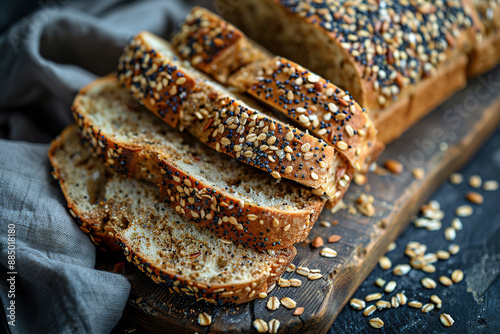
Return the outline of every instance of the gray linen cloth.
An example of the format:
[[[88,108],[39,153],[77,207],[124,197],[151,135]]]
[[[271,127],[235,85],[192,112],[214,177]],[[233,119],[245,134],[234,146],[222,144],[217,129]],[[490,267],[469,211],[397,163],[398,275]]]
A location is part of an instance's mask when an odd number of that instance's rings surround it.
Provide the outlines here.
[[[131,287],[126,278],[116,274],[95,270],[96,250],[86,235],[82,233],[67,212],[65,201],[57,184],[50,175],[51,168],[47,156],[48,142],[72,121],[70,107],[73,97],[79,89],[97,77],[113,71],[125,43],[139,31],[146,30],[168,37],[175,25],[184,18],[191,4],[174,0],[152,1],[87,1],[83,2],[60,0],[40,3],[38,11],[15,24],[0,38],[0,139],[0,166],[0,254],[2,316],[5,329],[14,333],[109,333],[120,319]],[[9,262],[8,254],[10,250],[15,250],[15,264]],[[15,314],[15,326],[8,325],[14,318],[10,314]],[[15,247],[11,237],[15,229]],[[12,313],[12,299],[16,308]],[[14,298],[9,294],[15,289]]]

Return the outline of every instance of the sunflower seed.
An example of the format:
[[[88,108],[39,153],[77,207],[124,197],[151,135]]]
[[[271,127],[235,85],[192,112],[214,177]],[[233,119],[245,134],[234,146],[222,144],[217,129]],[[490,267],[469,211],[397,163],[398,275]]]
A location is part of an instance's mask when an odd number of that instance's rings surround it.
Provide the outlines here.
[[[426,272],[427,273],[434,273],[436,270],[435,266],[431,264],[427,264],[422,267],[422,271]]]
[[[255,329],[256,329],[258,333],[264,333],[268,332],[268,324],[263,320],[261,319],[257,319],[253,321],[253,325]]]
[[[450,257],[450,253],[447,251],[442,250],[438,250],[436,253],[438,259],[441,260],[448,260]]]
[[[210,315],[204,312],[203,312],[199,314],[198,321],[201,326],[209,326],[211,323],[212,319]]]
[[[439,279],[440,283],[445,286],[449,287],[449,286],[453,285],[453,281],[449,278],[446,276],[440,276]]]
[[[389,252],[395,249],[397,246],[395,242],[391,242],[388,247],[386,251],[387,252]]]
[[[432,311],[435,307],[435,305],[433,304],[428,303],[428,304],[423,305],[423,308],[422,306],[421,310],[423,313],[428,313]]]
[[[393,292],[397,285],[398,284],[394,281],[390,281],[390,283],[389,281],[385,287],[384,286],[384,290],[386,293],[390,293]]]
[[[305,309],[304,307],[299,307],[295,309],[293,313],[294,316],[298,316],[302,315]]]
[[[458,270],[454,270],[451,275],[451,278],[454,283],[458,283],[462,281],[464,276],[464,274],[462,270],[456,269]]]
[[[454,218],[451,223],[451,225],[455,230],[459,231],[463,229],[463,225],[460,219],[458,218]]]
[[[483,186],[483,190],[488,191],[495,191],[497,190],[499,186],[497,181],[493,180],[489,180],[485,182],[484,182]]]
[[[360,310],[366,307],[366,305],[365,301],[357,298],[352,298],[350,301],[350,306],[357,310]]]
[[[480,194],[476,192],[468,192],[466,195],[466,200],[472,203],[480,205],[481,203],[482,205],[484,201],[484,197]]]
[[[280,305],[280,302],[277,297],[274,296],[270,298],[267,303],[267,307],[268,309],[273,311],[278,309]]]
[[[393,274],[399,276],[403,276],[407,274],[411,269],[411,266],[407,264],[401,264],[394,267],[393,272]]]
[[[285,307],[289,309],[292,309],[296,307],[296,302],[292,299],[288,297],[285,297],[281,299],[281,304]]]
[[[449,251],[451,255],[456,255],[460,250],[460,246],[456,244],[450,244],[448,248]]]
[[[259,298],[262,299],[266,298],[267,297],[267,293],[263,292],[259,293]]]
[[[290,286],[295,287],[300,287],[302,283],[303,282],[297,279],[293,279],[293,278],[289,280]]]
[[[370,325],[374,328],[376,328],[378,329],[383,327],[384,325],[384,323],[380,318],[376,317],[378,318],[373,318],[369,320]]]
[[[276,319],[272,319],[269,323],[269,333],[276,334],[278,331],[280,324],[280,322]]]
[[[440,316],[440,320],[443,325],[447,327],[451,327],[454,323],[454,321],[452,317],[449,314],[443,313]]]
[[[436,283],[433,279],[426,277],[421,280],[421,282],[422,286],[427,289],[432,289],[436,288],[437,284]]]
[[[373,312],[377,309],[375,305],[369,305],[371,306],[366,307],[363,312],[363,315],[367,317],[373,314]]]
[[[382,294],[380,293],[374,293],[370,294],[365,297],[365,301],[369,302],[371,301],[378,300],[382,298]]]

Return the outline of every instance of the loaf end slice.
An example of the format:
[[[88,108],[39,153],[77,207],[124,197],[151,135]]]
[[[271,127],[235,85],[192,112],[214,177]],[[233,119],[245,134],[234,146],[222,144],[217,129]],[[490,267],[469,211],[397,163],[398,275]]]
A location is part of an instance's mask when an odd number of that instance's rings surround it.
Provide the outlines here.
[[[174,291],[205,299],[210,302],[229,302],[239,304],[255,299],[260,293],[269,291],[297,253],[295,248],[260,253],[254,250],[235,245],[189,222],[163,203],[158,188],[153,184],[144,180],[126,179],[107,168],[101,160],[96,157],[86,143],[82,143],[76,126],[72,125],[66,129],[51,145],[49,156],[69,207],[77,217],[81,229],[90,234],[92,240],[106,246],[111,250],[123,250],[128,259],[158,283],[164,283]]]

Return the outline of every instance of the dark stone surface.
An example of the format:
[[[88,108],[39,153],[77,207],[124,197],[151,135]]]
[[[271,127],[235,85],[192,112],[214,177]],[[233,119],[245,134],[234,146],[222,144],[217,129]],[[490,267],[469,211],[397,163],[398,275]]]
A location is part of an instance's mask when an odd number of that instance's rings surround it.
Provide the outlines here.
[[[435,265],[437,270],[432,275],[412,269],[406,276],[400,277],[393,275],[391,270],[384,271],[377,265],[353,296],[362,299],[369,293],[384,291],[373,283],[379,276],[387,281],[394,280],[398,285],[393,293],[384,295],[383,300],[388,300],[398,292],[404,291],[409,300],[418,300],[425,304],[433,293],[437,295],[443,300],[442,310],[435,309],[429,314],[424,314],[420,310],[404,306],[394,309],[377,311],[370,317],[363,317],[362,312],[346,306],[335,321],[329,333],[362,333],[369,332],[378,333],[382,332],[393,333],[498,333],[500,328],[500,190],[489,192],[468,186],[468,178],[472,175],[480,175],[483,180],[500,180],[500,129],[487,142],[467,166],[460,171],[464,176],[464,182],[457,186],[445,181],[430,199],[438,200],[445,215],[441,230],[432,232],[416,228],[412,223],[396,241],[397,248],[387,254],[393,265],[409,263],[409,258],[404,255],[406,244],[411,241],[417,241],[427,245],[427,252],[434,252],[441,249],[447,250],[450,243],[460,244],[461,251],[446,261],[438,261]],[[462,218],[463,230],[458,232],[455,240],[451,242],[444,238],[444,229],[450,225],[456,207],[468,203],[464,198],[468,191],[476,191],[482,194],[485,200],[483,205],[472,205],[474,209],[474,216]],[[438,277],[442,275],[450,276],[453,269],[461,269],[464,273],[464,281],[446,288],[438,282]],[[447,328],[440,323],[438,315],[443,312],[450,314],[455,321],[454,327]],[[435,290],[425,290],[419,281],[426,276],[434,279],[439,284]],[[385,323],[383,329],[372,329],[368,323],[369,318],[380,317]]]

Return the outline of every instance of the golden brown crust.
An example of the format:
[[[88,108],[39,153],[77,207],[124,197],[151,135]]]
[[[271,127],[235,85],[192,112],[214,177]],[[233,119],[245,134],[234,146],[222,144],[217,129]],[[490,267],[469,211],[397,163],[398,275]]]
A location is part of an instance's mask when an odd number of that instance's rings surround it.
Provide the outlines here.
[[[334,149],[323,141],[279,121],[266,114],[248,107],[227,92],[223,88],[211,83],[193,70],[183,72],[182,84],[193,81],[195,85],[182,91],[175,103],[176,110],[179,115],[179,123],[201,141],[213,148],[270,174],[277,179],[286,178],[310,187],[322,189],[331,197],[337,191],[328,186],[336,172],[331,167],[337,157]],[[141,92],[133,95],[154,113],[161,118],[168,114],[159,109],[157,104],[153,108],[146,102],[152,99],[162,103],[161,96],[154,91],[163,79],[159,79],[165,68],[170,66],[172,70],[177,70],[179,64],[162,50],[154,50],[151,40],[158,40],[167,43],[148,33],[141,33],[131,43],[121,58],[119,80],[134,93]],[[284,149],[291,146],[291,157],[287,158]],[[290,165],[295,172],[289,173],[285,172]],[[289,132],[293,133],[293,138],[286,139]],[[141,69],[137,73],[131,70],[137,68]],[[134,82],[142,83],[134,86]]]
[[[166,283],[174,291],[180,293],[184,293],[197,298],[202,298],[209,302],[222,304],[228,303],[241,304],[258,298],[260,293],[265,293],[277,282],[296,255],[296,249],[292,247],[285,249],[276,252],[275,257],[277,257],[276,262],[271,265],[271,272],[267,275],[262,275],[250,282],[237,284],[214,284],[210,285],[200,282],[194,282],[173,271],[166,269],[162,269],[148,262],[148,256],[144,254],[138,249],[133,249],[129,241],[119,233],[117,237],[119,244],[123,249],[128,261],[133,263],[150,278],[157,283]]]
[[[127,177],[145,179],[158,184],[167,204],[194,223],[212,231],[218,236],[234,242],[260,249],[279,249],[286,248],[305,239],[322,210],[325,200],[313,197],[301,210],[288,210],[269,207],[261,207],[240,201],[228,192],[216,186],[194,178],[176,164],[175,158],[165,154],[154,147],[143,144],[132,145],[119,141],[111,133],[106,133],[90,120],[86,113],[85,106],[81,101],[83,96],[94,86],[110,84],[118,85],[115,77],[108,76],[85,87],[75,99],[73,109],[76,123],[82,131],[82,135],[90,144],[100,158],[109,166]],[[348,182],[341,190],[348,189]],[[345,175],[345,169],[339,179]]]
[[[172,45],[177,51],[182,58],[187,59],[197,68],[203,72],[213,77],[221,83],[225,83],[230,74],[249,63],[270,57],[269,53],[259,47],[250,41],[235,27],[231,24],[222,20],[216,15],[205,9],[200,7],[194,7],[177,33],[172,40]]]

